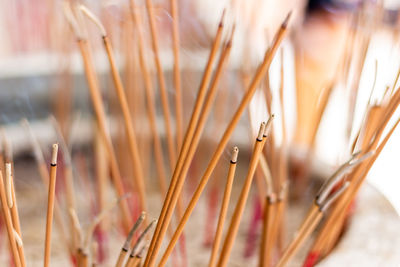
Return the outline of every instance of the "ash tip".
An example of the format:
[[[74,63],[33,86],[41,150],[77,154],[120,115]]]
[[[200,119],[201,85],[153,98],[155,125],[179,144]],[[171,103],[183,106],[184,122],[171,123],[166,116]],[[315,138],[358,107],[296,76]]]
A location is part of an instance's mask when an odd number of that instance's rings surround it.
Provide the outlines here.
[[[58,148],[58,144],[56,143],[52,145],[52,150],[51,163],[52,165],[56,165],[57,163]]]
[[[237,161],[239,150],[237,146],[235,146],[232,151],[232,155],[231,160],[232,163],[236,163]]]

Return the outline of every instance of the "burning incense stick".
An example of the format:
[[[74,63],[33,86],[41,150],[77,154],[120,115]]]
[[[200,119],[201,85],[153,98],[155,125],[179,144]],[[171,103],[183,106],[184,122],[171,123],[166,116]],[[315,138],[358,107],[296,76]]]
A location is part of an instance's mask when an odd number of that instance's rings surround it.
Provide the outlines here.
[[[84,65],[85,72],[88,84],[89,90],[100,131],[104,143],[109,157],[111,171],[114,185],[119,198],[120,198],[125,194],[115,152],[109,135],[107,131],[105,114],[103,101],[101,97],[98,81],[94,68],[88,42],[83,37],[79,29],[74,28],[77,23],[73,16],[69,15],[72,11],[67,6],[64,10],[70,24],[77,38],[78,45],[80,50]],[[120,203],[120,209],[122,214],[124,230],[128,233],[131,223],[131,218],[126,199],[123,199]]]
[[[44,267],[48,267],[50,264],[51,241],[52,226],[54,209],[55,195],[56,178],[57,164],[58,144],[53,144],[50,168],[50,177],[48,193],[48,198],[46,228],[45,242],[44,261]]]
[[[212,250],[208,266],[211,267],[215,266],[222,236],[223,232],[223,228],[228,209],[229,202],[234,178],[237,164],[237,160],[239,149],[236,147],[234,147],[233,150],[227,179],[224,193],[218,220],[217,227],[212,248]]]
[[[114,53],[108,36],[104,28],[104,27],[91,11],[84,6],[80,4],[80,8],[83,12],[86,15],[97,25],[102,35],[103,41],[107,54],[116,91],[121,109],[123,115],[127,138],[128,138],[129,147],[132,159],[132,165],[134,173],[135,185],[137,186],[143,210],[146,210],[146,199],[145,186],[143,174],[143,169],[136,139],[136,134],[133,127],[133,122],[131,114],[129,108],[125,92],[115,61]]]

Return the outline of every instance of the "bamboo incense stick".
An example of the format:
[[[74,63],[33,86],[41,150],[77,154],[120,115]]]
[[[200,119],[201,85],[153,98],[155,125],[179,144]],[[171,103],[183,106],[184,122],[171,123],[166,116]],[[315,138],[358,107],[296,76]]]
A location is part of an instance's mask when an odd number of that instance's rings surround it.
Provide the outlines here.
[[[244,210],[250,190],[254,175],[256,169],[259,161],[259,157],[265,144],[266,138],[266,124],[267,123],[263,122],[260,127],[259,133],[258,133],[254,147],[248,170],[245,181],[233,214],[228,231],[225,238],[220,256],[218,262],[217,266],[220,267],[226,266],[239,228],[240,223]]]
[[[178,177],[188,150],[192,140],[204,101],[207,92],[207,88],[211,78],[212,71],[212,67],[215,60],[221,39],[222,35],[223,25],[224,11],[223,13],[212,45],[208,59],[199,89],[196,98],[191,117],[185,135],[181,149],[171,180],[163,205],[156,228],[155,233],[153,236],[144,264],[146,265],[151,257],[152,252],[154,251],[154,247],[159,235],[160,229],[163,224],[166,213],[171,200]]]
[[[0,194],[2,209],[4,221],[5,222],[8,236],[10,248],[12,253],[14,263],[16,267],[21,267],[21,261],[20,261],[17,247],[14,233],[14,229],[10,212],[9,208],[7,204],[7,200],[4,181],[3,178],[2,172],[0,172]]]
[[[56,120],[54,116],[50,116],[50,120],[55,130],[59,144],[60,144],[64,162],[64,176],[65,186],[67,205],[68,210],[71,209],[76,209],[75,204],[75,194],[73,178],[72,159],[67,145],[64,138],[61,127]],[[69,217],[69,229],[72,233],[73,227],[72,218]],[[72,236],[71,241],[73,246],[75,247],[78,241],[74,239],[74,236]],[[56,208],[57,210],[57,203]]]
[[[111,43],[102,23],[94,16],[91,11],[84,6],[80,4],[80,8],[83,12],[86,15],[97,25],[102,35],[103,43],[107,54],[113,80],[118,99],[123,115],[125,128],[132,160],[132,168],[133,166],[135,185],[137,186],[143,211],[146,210],[146,199],[145,184],[143,174],[143,167],[140,159],[140,155],[136,138],[136,134],[134,130],[132,117],[129,108],[128,103],[122,81],[116,65],[114,54]]]
[[[24,250],[23,246],[21,229],[20,225],[20,221],[17,203],[15,194],[13,174],[12,173],[12,164],[9,162],[5,164],[6,182],[6,186],[7,201],[11,212],[12,222],[15,230],[17,243],[19,245],[17,246],[20,262],[21,260],[21,267],[25,267],[26,265]],[[20,242],[17,241],[18,237],[20,241]],[[9,189],[11,191],[7,192]]]
[[[228,60],[231,48],[231,44],[232,34],[230,40],[226,42],[220,57],[216,71],[205,100],[201,115],[198,122],[196,129],[183,166],[182,167],[182,172],[185,175],[179,175],[179,178],[176,184],[175,193],[171,199],[171,207],[167,210],[166,218],[168,221],[172,217],[173,211],[172,205],[174,208],[183,187],[187,172],[196,149],[199,143],[202,132],[203,132],[206,120],[211,110],[212,104],[214,100],[220,79]],[[161,261],[160,265],[165,264],[172,250],[179,238],[188,219],[198,200],[199,193],[195,192],[192,199],[189,204],[173,236]],[[161,243],[161,239],[159,239],[159,244]]]
[[[228,175],[225,188],[218,221],[211,254],[208,266],[211,267],[215,266],[220,245],[222,237],[223,232],[223,228],[227,213],[232,187],[236,169],[237,164],[237,160],[239,149],[236,147],[234,147],[233,150],[229,168]]]
[[[183,126],[183,121],[182,92],[181,85],[180,62],[180,53],[179,49],[180,43],[179,24],[178,0],[170,0],[170,5],[172,21],[172,30],[173,48],[174,64],[173,68],[174,74],[175,96],[175,105],[176,127],[176,136],[177,152],[179,152],[182,144]]]
[[[76,19],[69,13],[73,12],[66,6],[64,12],[77,38],[78,45],[80,50],[83,62],[90,95],[100,132],[109,158],[110,164],[111,175],[118,197],[121,198],[125,194],[116,156],[110,137],[107,131],[106,122],[106,117],[104,109],[104,104],[101,95],[97,77],[95,72],[88,42],[82,35],[80,30],[75,28],[77,24]],[[128,233],[131,223],[131,217],[126,199],[122,199],[119,203],[122,216],[124,230]]]
[[[163,72],[159,56],[158,37],[154,12],[153,7],[151,0],[145,0],[149,23],[152,43],[152,47],[153,51],[155,64],[158,76],[162,106],[165,124],[166,134],[168,149],[169,158],[172,167],[176,162],[176,149],[174,140],[172,134],[170,110],[168,100],[165,78]]]
[[[50,168],[50,177],[48,193],[48,202],[47,207],[46,226],[45,243],[44,258],[44,267],[50,266],[51,239],[52,228],[54,208],[55,196],[56,177],[57,165],[58,144],[53,144]]]
[[[139,14],[133,7],[133,1],[131,0],[130,3],[131,15],[136,28],[138,45],[138,53],[140,65],[144,80],[145,93],[146,97],[148,118],[149,120],[151,133],[153,138],[154,146],[153,146],[157,172],[159,180],[162,195],[164,195],[166,190],[166,183],[164,161],[159,131],[157,130],[156,119],[156,115],[154,94],[152,82],[150,76],[144,55],[144,47],[145,47],[143,34],[142,31],[142,27],[141,18]]]
[[[28,133],[29,138],[32,148],[35,159],[38,166],[39,173],[43,184],[47,189],[49,185],[50,176],[46,166],[46,164],[40,145],[27,120],[23,119],[21,123],[26,129]],[[58,233],[62,242],[67,248],[71,256],[73,253],[73,249],[69,241],[66,236],[65,231],[65,227],[63,218],[61,214],[61,209],[59,208],[59,204],[57,199],[55,199],[55,220],[57,227]]]

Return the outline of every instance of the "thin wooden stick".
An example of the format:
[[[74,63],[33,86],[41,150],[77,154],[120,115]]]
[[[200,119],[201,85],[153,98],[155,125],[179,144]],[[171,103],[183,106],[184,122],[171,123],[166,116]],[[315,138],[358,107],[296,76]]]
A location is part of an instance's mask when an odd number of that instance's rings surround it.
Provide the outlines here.
[[[180,57],[179,48],[180,44],[179,25],[178,0],[170,0],[170,4],[172,21],[172,32],[173,44],[174,66],[174,73],[175,95],[175,106],[176,128],[176,137],[177,151],[179,152],[182,144],[183,132],[183,120],[182,93],[181,86],[180,63]]]
[[[47,189],[49,185],[50,176],[46,164],[39,142],[36,137],[31,128],[28,121],[24,119],[20,122],[26,129],[28,133],[29,139],[31,143],[33,152],[38,168],[41,179],[43,184]],[[65,233],[65,227],[63,218],[61,214],[61,209],[58,207],[60,206],[56,198],[55,201],[55,211],[54,218],[56,222],[58,233],[63,244],[65,244],[71,256],[74,253],[71,244],[68,240]]]
[[[67,205],[68,210],[71,209],[76,209],[75,200],[75,194],[73,176],[72,162],[71,155],[62,132],[62,130],[55,117],[50,115],[50,120],[55,130],[59,144],[60,144],[63,157],[64,161],[64,176],[65,186]],[[73,226],[72,219],[69,215],[69,229],[71,233],[73,230]],[[71,239],[72,241],[72,246],[76,247],[78,241],[74,239],[73,235]]]
[[[160,134],[157,128],[156,121],[156,114],[154,94],[152,82],[144,56],[144,47],[145,47],[143,34],[142,27],[141,18],[139,14],[133,7],[133,0],[130,1],[131,14],[134,24],[136,28],[137,35],[139,60],[141,69],[144,79],[145,91],[146,95],[147,109],[148,118],[150,125],[150,130],[153,138],[154,146],[153,146],[157,172],[159,180],[160,187],[162,195],[164,195],[166,191],[166,179],[165,175],[166,173],[164,165],[164,157],[163,155]]]
[[[170,206],[167,211],[165,219],[169,221],[172,216],[175,205],[183,188],[184,183],[188,169],[193,158],[201,137],[206,121],[211,110],[212,104],[215,98],[220,78],[225,68],[231,49],[231,39],[225,45],[220,57],[216,72],[210,86],[197,126],[184,163],[182,167],[182,171],[176,184],[175,192],[171,200]],[[180,236],[188,219],[198,200],[199,193],[195,192],[183,216],[180,221],[179,225],[174,234],[160,263],[161,266],[166,263],[168,258]],[[159,243],[158,248],[161,243],[162,239],[158,239]]]
[[[216,233],[215,234],[212,250],[208,266],[211,267],[215,266],[217,258],[217,254],[219,250],[223,232],[223,228],[228,209],[229,202],[233,183],[234,178],[237,164],[237,160],[239,149],[236,147],[234,147],[231,158],[229,170],[224,193],[218,220]]]
[[[80,5],[81,10],[97,25],[102,35],[103,42],[108,58],[115,88],[118,98],[119,103],[122,111],[126,133],[128,141],[130,154],[132,159],[132,166],[134,173],[134,181],[136,186],[137,186],[141,204],[142,206],[142,210],[146,210],[146,206],[147,206],[145,185],[143,173],[143,167],[140,159],[140,155],[136,138],[136,134],[134,130],[132,117],[130,112],[128,103],[122,81],[116,65],[114,54],[110,40],[103,26],[99,20],[84,6]]]
[[[12,222],[17,235],[21,240],[21,242],[17,242],[18,246],[17,246],[20,262],[21,260],[21,266],[24,267],[26,266],[26,264],[23,245],[22,240],[22,235],[21,231],[19,214],[18,209],[15,193],[14,185],[14,181],[12,173],[12,164],[8,162],[8,163],[5,164],[6,174],[6,191],[7,196],[8,204],[9,207],[11,212]],[[8,200],[9,196],[12,199]],[[11,192],[7,192],[9,190]]]
[[[3,176],[1,171],[0,174],[0,194],[2,209],[4,221],[5,222],[10,246],[15,266],[17,267],[21,267],[21,262],[19,256],[15,238],[13,225],[11,216],[9,208],[7,204],[7,200],[4,181],[3,180]]]
[[[217,266],[220,267],[226,266],[239,228],[240,223],[244,210],[250,190],[254,175],[256,169],[259,161],[259,157],[265,144],[266,140],[266,124],[267,123],[263,122],[260,127],[260,128],[254,147],[248,170],[245,181],[233,214],[228,231],[226,235],[225,239],[220,256],[218,262]]]
[[[177,180],[185,159],[194,134],[207,91],[207,88],[211,78],[212,71],[212,67],[216,57],[221,39],[222,35],[224,12],[219,24],[209,56],[207,64],[205,68],[199,90],[198,91],[190,120],[186,132],[176,165],[163,205],[156,228],[155,233],[153,236],[145,261],[144,265],[148,264],[151,257],[152,252],[154,251],[154,247],[159,235],[161,227],[163,224],[167,210],[169,206],[177,181]],[[178,213],[179,211],[179,205],[178,207]]]
[[[53,144],[52,148],[52,152],[50,168],[50,177],[48,193],[48,200],[46,222],[45,246],[44,255],[44,267],[50,266],[51,241],[52,226],[53,220],[54,205],[55,197],[56,176],[57,166],[57,162],[58,144]]]
[[[154,57],[155,64],[157,71],[160,89],[161,99],[162,106],[165,124],[166,134],[168,149],[169,158],[172,167],[176,162],[176,147],[174,146],[174,142],[172,134],[170,111],[167,92],[165,79],[162,68],[161,63],[159,56],[158,36],[155,19],[154,10],[151,0],[145,0],[149,22],[152,42],[152,46]]]
[[[89,44],[80,31],[77,25],[76,19],[71,14],[72,12],[68,6],[65,6],[64,12],[77,38],[78,45],[80,50],[83,62],[90,95],[100,132],[109,158],[112,178],[118,197],[121,198],[125,194],[121,176],[116,156],[109,133],[107,132],[106,119],[103,100],[101,96],[100,90],[96,73],[94,68]],[[122,215],[123,226],[126,233],[129,232],[131,223],[131,218],[126,198],[119,202]]]
[[[269,266],[270,262],[270,251],[272,250],[272,246],[270,246],[270,241],[272,232],[273,222],[277,220],[277,215],[275,211],[276,201],[275,195],[273,194],[266,197],[265,199],[263,219],[263,224],[261,240],[260,246],[259,267],[265,267]]]

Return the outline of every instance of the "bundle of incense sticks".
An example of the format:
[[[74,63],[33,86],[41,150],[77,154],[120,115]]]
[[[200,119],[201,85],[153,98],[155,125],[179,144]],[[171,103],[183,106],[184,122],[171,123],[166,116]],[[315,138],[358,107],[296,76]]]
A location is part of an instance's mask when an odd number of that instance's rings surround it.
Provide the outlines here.
[[[350,125],[357,134],[346,154],[350,158],[327,177],[308,205],[309,210],[294,235],[286,229],[291,196],[301,194],[290,185],[296,163],[290,162],[290,141],[286,130],[285,85],[284,49],[280,46],[290,30],[292,12],[287,14],[267,48],[257,69],[249,64],[235,72],[244,88],[240,101],[229,101],[230,91],[220,87],[228,87],[229,59],[234,50],[235,23],[228,23],[229,11],[223,11],[212,41],[193,105],[186,103],[180,56],[180,33],[178,0],[170,0],[172,52],[174,61],[173,74],[174,101],[170,100],[168,79],[162,63],[157,15],[158,10],[151,0],[146,0],[143,7],[131,0],[121,10],[121,21],[116,22],[106,13],[98,17],[90,8],[75,1],[63,1],[62,9],[71,31],[64,35],[67,40],[75,41],[81,57],[93,113],[94,153],[72,153],[74,132],[70,128],[69,104],[63,105],[59,98],[56,102],[56,117],[51,116],[49,122],[53,125],[57,142],[53,144],[50,161],[46,159],[37,137],[27,120],[21,121],[28,135],[39,173],[47,193],[47,205],[44,232],[43,266],[53,266],[51,248],[55,241],[62,246],[71,266],[86,267],[90,266],[143,267],[164,266],[197,266],[191,258],[194,249],[192,236],[199,237],[210,254],[202,257],[199,266],[229,266],[235,257],[234,246],[242,242],[245,248],[245,257],[250,258],[259,266],[287,266],[295,257],[297,265],[313,266],[330,253],[338,242],[351,215],[351,207],[372,166],[389,140],[400,120],[390,123],[400,102],[400,90],[396,88],[400,72],[378,101],[368,103],[361,126]],[[12,152],[7,138],[3,135],[2,153],[0,157],[0,195],[4,226],[9,243],[10,262],[17,267],[31,265],[25,253],[24,236],[20,221],[25,220],[18,211]],[[322,88],[317,96],[306,89],[307,82],[304,77],[296,77],[300,94],[298,102],[307,101],[313,104],[306,107],[299,104],[297,118],[308,125],[297,125],[296,139],[306,141],[308,149],[307,154],[300,163],[301,184],[308,185],[317,132],[333,88],[340,79],[342,70],[338,70],[335,79]],[[354,32],[346,44],[347,53],[342,54],[343,67],[355,66],[357,77],[351,79],[350,86],[353,92],[357,91],[370,36]],[[105,98],[93,54],[96,35],[102,43],[102,52],[106,55],[111,77],[109,97]],[[185,230],[192,215],[203,211],[196,209],[211,179],[205,214],[199,217],[205,220],[205,231],[198,227],[196,232],[185,234]],[[229,149],[231,139],[246,111],[249,119],[244,124],[250,138],[239,136],[245,141]],[[279,89],[277,94],[272,91],[269,70],[273,60],[279,57],[281,63],[279,74]],[[305,259],[297,259],[297,254],[314,235],[312,245]],[[254,98],[260,98],[264,108],[261,118],[254,112]],[[351,23],[364,26],[365,18],[360,10]],[[212,137],[205,135],[211,113],[214,113]],[[117,43],[113,24],[117,24],[123,37],[121,43]],[[119,244],[109,238],[116,232],[126,240]],[[110,131],[109,118],[116,118],[116,131]],[[245,220],[245,211],[253,207],[253,218]],[[249,229],[245,239],[239,235],[241,227]],[[89,206],[90,214],[82,215],[82,206]],[[124,68],[119,67],[120,54],[125,57]],[[82,217],[89,217],[91,222],[83,227]],[[53,217],[57,236],[52,239]],[[95,170],[95,179],[90,179],[92,164]],[[211,150],[211,156],[207,157],[203,150]],[[242,177],[234,179],[238,168]],[[273,108],[276,104],[280,108],[275,115]],[[229,152],[229,161],[221,160]],[[162,116],[158,116],[158,100]],[[153,190],[153,184],[158,184],[159,189]],[[117,216],[111,215],[118,206]],[[249,158],[239,156],[239,150]],[[150,196],[156,194],[157,202]],[[305,118],[312,111],[311,119]],[[163,123],[160,129],[160,117]]]

